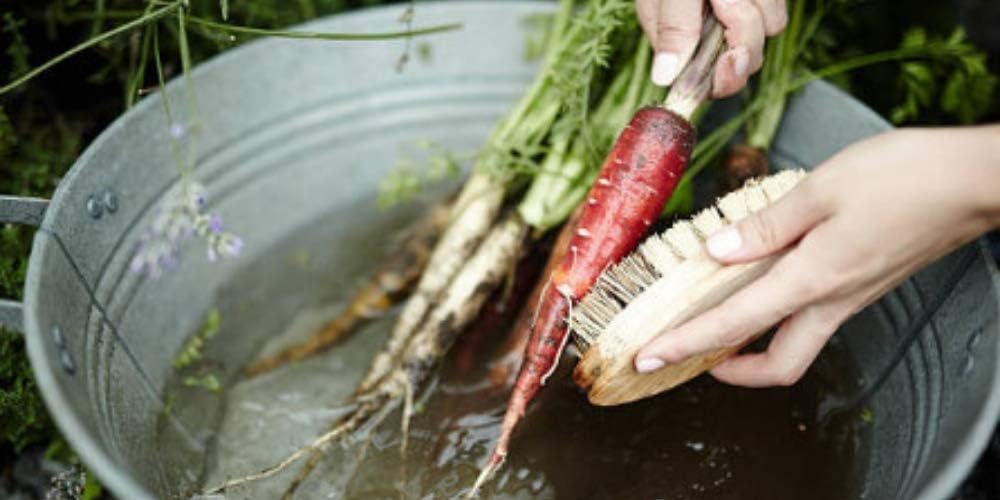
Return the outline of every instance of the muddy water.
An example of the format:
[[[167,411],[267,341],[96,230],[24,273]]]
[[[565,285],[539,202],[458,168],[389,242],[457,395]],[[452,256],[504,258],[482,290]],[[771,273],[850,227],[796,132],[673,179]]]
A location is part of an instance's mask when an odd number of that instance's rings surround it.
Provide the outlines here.
[[[557,498],[638,498],[775,499],[792,498],[835,499],[851,498],[858,489],[854,464],[859,456],[856,430],[847,421],[819,426],[814,413],[826,390],[820,376],[814,374],[793,389],[749,390],[725,386],[705,376],[660,397],[629,406],[609,409],[588,406],[574,388],[564,380],[545,395],[520,434],[518,452],[510,461],[501,491],[531,491],[519,478],[529,477],[551,489]]]
[[[518,435],[503,473],[486,493],[497,498],[559,498],[782,499],[787,498],[840,499],[857,497],[861,437],[851,421],[818,423],[815,415],[819,402],[837,389],[824,374],[845,363],[844,356],[831,348],[815,371],[793,389],[751,390],[723,386],[706,376],[654,399],[618,408],[599,408],[590,406],[563,373],[539,399]],[[391,447],[376,453],[380,471],[369,468],[349,491],[358,497],[390,497],[403,488],[413,497],[449,497],[468,484],[470,465],[483,457],[496,434],[502,398],[484,396],[460,383],[445,381],[425,405],[424,413],[413,422],[416,443],[410,456],[413,469],[434,467],[407,482],[404,488],[392,485],[392,468],[400,463]]]
[[[710,499],[785,498],[840,499],[857,497],[863,442],[860,420],[817,423],[816,410],[822,400],[844,394],[849,367],[845,356],[834,344],[802,382],[791,388],[756,390],[728,387],[705,376],[660,397],[618,408],[593,408],[570,382],[566,365],[537,400],[514,441],[512,454],[501,474],[485,493],[488,498],[625,498]],[[333,448],[319,468],[302,487],[297,498],[454,498],[470,485],[497,432],[505,396],[474,374],[459,379],[445,375],[418,403],[419,414],[412,420],[406,459],[400,459],[399,411],[393,413],[364,437]],[[215,445],[207,464],[207,485],[270,465],[325,429],[329,422],[350,409],[340,405],[391,321],[387,320],[370,327],[341,348],[298,365],[286,367],[265,376],[241,382],[228,391]],[[277,498],[294,474],[294,470],[231,492],[237,498]],[[301,338],[331,311],[308,311],[284,335]]]

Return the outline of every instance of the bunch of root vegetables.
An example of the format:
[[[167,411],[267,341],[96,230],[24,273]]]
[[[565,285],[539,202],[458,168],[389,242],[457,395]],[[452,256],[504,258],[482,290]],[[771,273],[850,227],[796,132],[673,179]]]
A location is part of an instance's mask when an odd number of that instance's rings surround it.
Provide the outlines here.
[[[791,1],[787,32],[769,42],[765,66],[740,113],[696,142],[695,124],[707,105],[714,62],[724,46],[724,31],[708,14],[698,50],[670,90],[655,88],[648,80],[651,52],[638,27],[632,0],[563,0],[548,24],[543,64],[535,80],[489,136],[459,192],[432,207],[410,227],[407,240],[361,288],[345,310],[308,341],[250,365],[247,375],[257,375],[312,355],[336,344],[361,324],[403,304],[387,342],[358,381],[352,400],[354,410],[331,425],[330,430],[276,465],[212,488],[209,493],[270,476],[304,459],[304,465],[285,492],[288,499],[316,467],[330,444],[378,423],[402,406],[404,454],[415,393],[425,390],[456,341],[464,337],[455,362],[467,369],[482,357],[475,353],[492,318],[510,313],[516,315],[499,350],[487,363],[494,386],[511,394],[494,451],[485,460],[482,474],[467,492],[473,497],[505,460],[515,427],[532,399],[553,373],[569,340],[568,320],[572,307],[589,291],[600,273],[632,251],[660,218],[692,208],[692,179],[722,155],[720,194],[768,171],[767,149],[777,131],[787,96],[817,78],[880,62],[949,56],[948,51],[930,46],[917,50],[884,52],[810,71],[800,62],[822,15],[822,9],[807,10],[805,0]],[[722,153],[742,128],[744,141]],[[527,297],[522,300],[511,299],[511,288]],[[548,256],[543,267],[537,255]]]

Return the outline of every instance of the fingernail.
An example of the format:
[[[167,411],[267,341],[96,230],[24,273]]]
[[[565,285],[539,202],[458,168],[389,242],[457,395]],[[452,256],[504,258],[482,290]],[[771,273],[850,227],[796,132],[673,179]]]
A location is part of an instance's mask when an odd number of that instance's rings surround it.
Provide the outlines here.
[[[635,365],[636,370],[640,373],[649,373],[660,369],[665,366],[664,361],[658,358],[643,358],[636,360]]]
[[[736,76],[741,79],[748,77],[749,67],[749,51],[744,47],[738,47],[732,50],[731,61],[733,70]]]
[[[742,240],[738,230],[732,225],[713,234],[706,242],[706,246],[709,253],[712,257],[719,258],[724,258],[729,256],[739,250],[742,244]]]
[[[655,54],[653,62],[651,74],[651,78],[654,84],[661,86],[667,86],[671,84],[676,77],[678,72],[679,59],[676,54],[667,52]]]

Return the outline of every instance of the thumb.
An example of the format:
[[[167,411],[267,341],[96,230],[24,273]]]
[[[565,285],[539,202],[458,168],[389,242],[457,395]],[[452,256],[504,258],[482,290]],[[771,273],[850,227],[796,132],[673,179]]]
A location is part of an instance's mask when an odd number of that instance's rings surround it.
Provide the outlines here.
[[[702,0],[637,0],[637,9],[640,21],[651,43],[655,53],[650,77],[655,85],[664,86],[671,85],[692,55],[698,43],[701,34],[704,5]]]
[[[827,212],[809,186],[810,176],[805,179],[774,204],[718,231],[710,236],[706,241],[706,247],[709,254],[718,261],[729,264],[751,261],[779,252],[800,239],[807,232],[826,218]]]

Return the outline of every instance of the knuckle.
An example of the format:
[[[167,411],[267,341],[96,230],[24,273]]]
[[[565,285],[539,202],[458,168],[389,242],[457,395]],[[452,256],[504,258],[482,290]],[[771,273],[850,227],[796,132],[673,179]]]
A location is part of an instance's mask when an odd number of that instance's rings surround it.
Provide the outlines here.
[[[660,20],[656,27],[656,35],[658,40],[662,43],[696,42],[700,35],[700,31],[697,27],[679,24],[671,20]]]
[[[645,32],[651,39],[655,38],[657,23],[657,13],[658,3],[654,0],[636,0],[636,11],[639,22]]]
[[[812,216],[816,217],[828,214],[832,211],[832,200],[830,183],[827,179],[828,173],[817,170],[808,175],[783,198],[779,202],[793,203],[794,209],[800,212],[802,216]],[[793,205],[786,205],[790,209]]]
[[[828,288],[825,278],[819,273],[812,270],[811,265],[802,258],[798,252],[792,251],[787,254],[776,263],[768,273],[772,283],[786,292],[786,300],[780,302],[782,309],[781,313],[788,316],[802,305],[813,301],[822,296]]]
[[[727,64],[720,62],[716,68],[716,74],[712,88],[712,98],[723,98],[731,96],[738,92],[742,86],[731,74],[732,72]]]
[[[795,384],[801,379],[810,364],[794,358],[786,358],[779,360],[773,359],[773,354],[769,352],[768,354],[771,361],[766,380],[770,385],[785,387],[791,386]]]
[[[780,244],[779,234],[772,216],[768,210],[763,211],[752,215],[745,220],[746,227],[752,237],[763,251],[777,250]]]
[[[831,288],[830,282],[831,278],[826,277],[827,273],[820,272],[812,273],[805,275],[800,271],[792,283],[794,283],[795,296],[798,298],[800,303],[804,303],[816,301],[826,295]]]
[[[796,194],[798,195],[797,201],[802,205],[807,207],[812,205],[817,200],[824,191],[820,186],[817,186],[817,180],[824,176],[824,172],[817,169],[805,176],[784,199],[787,199],[789,195]]]
[[[655,11],[659,4],[657,0],[636,0],[635,2],[637,11],[644,14]]]
[[[744,342],[747,333],[734,322],[729,320],[719,322],[717,333],[713,339],[712,345],[714,349],[724,349],[738,346]]]
[[[727,28],[741,30],[748,25],[755,21],[755,16],[759,16],[757,7],[750,2],[726,2],[717,0],[713,0],[712,3],[713,10],[720,20]]]
[[[796,279],[798,295],[807,301],[815,300],[823,296],[829,288],[829,279],[825,272],[816,271],[804,276],[801,271],[799,275]]]

